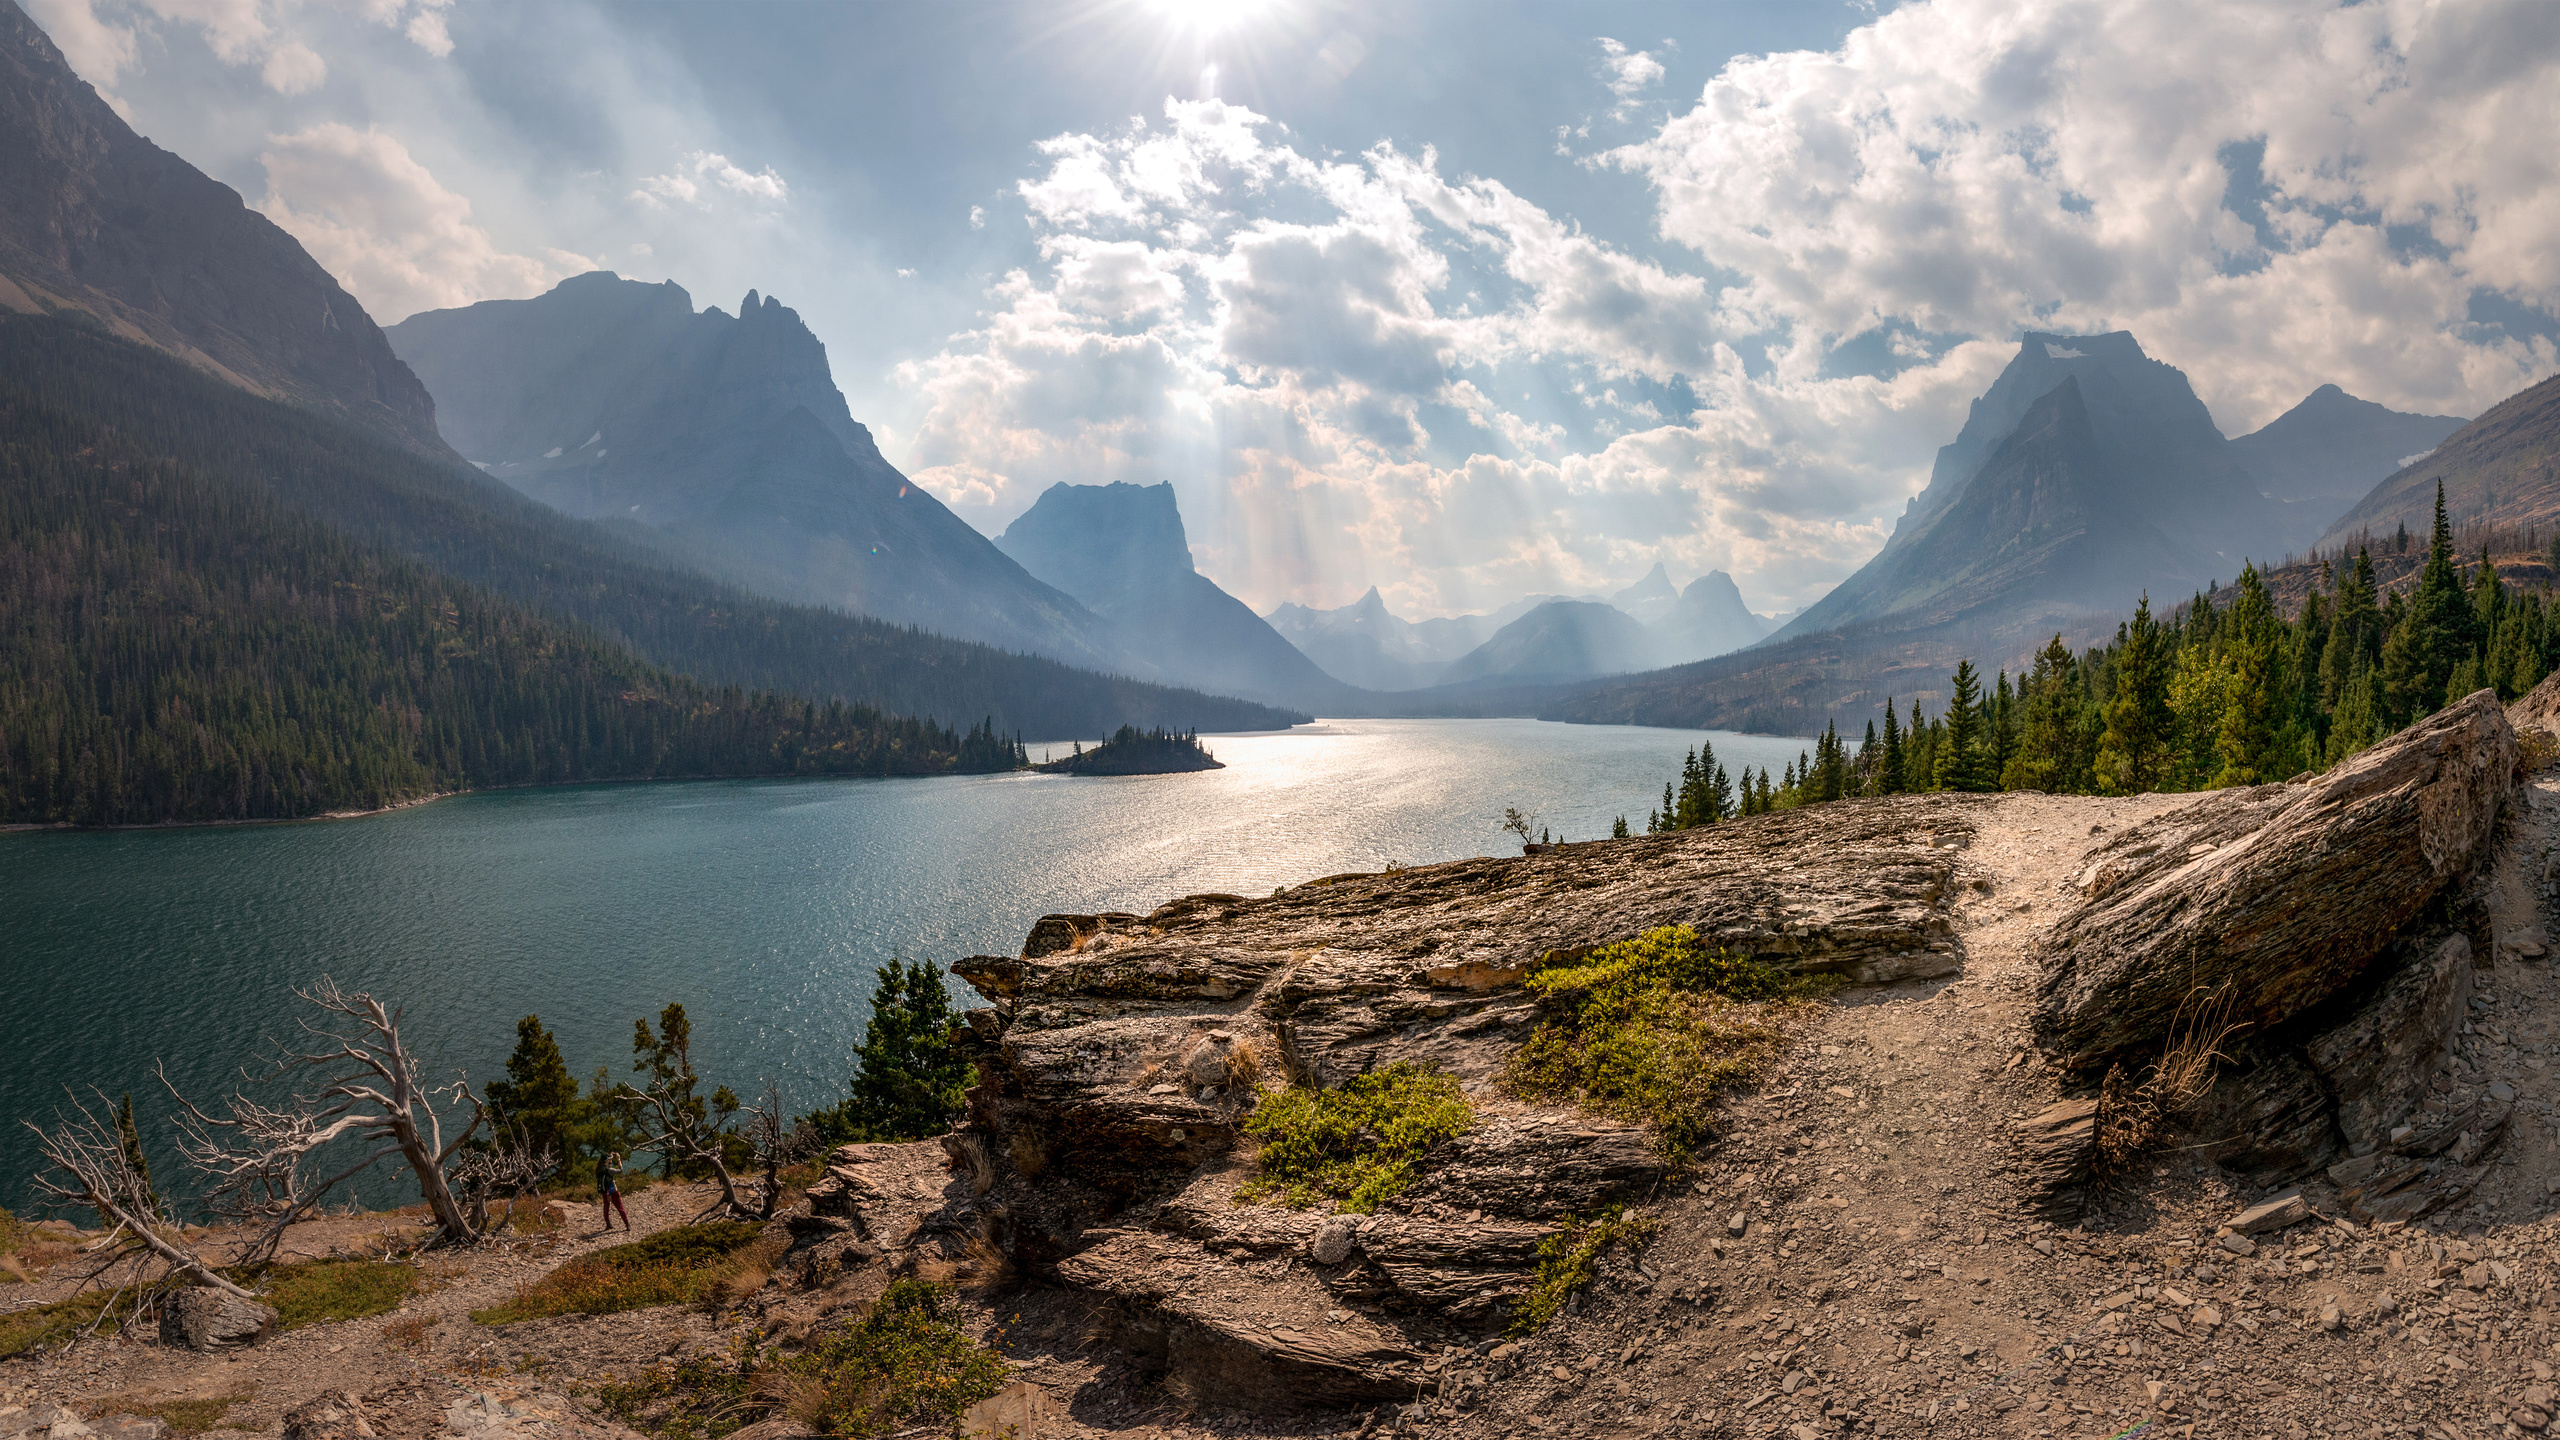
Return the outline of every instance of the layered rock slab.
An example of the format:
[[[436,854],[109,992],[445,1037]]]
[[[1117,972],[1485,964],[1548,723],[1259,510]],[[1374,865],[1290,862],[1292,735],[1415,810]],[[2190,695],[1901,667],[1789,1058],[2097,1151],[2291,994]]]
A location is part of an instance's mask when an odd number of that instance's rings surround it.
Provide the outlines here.
[[[2435,904],[2470,878],[2488,856],[2498,819],[2521,777],[2517,741],[2492,693],[2483,691],[2448,706],[2305,785],[2266,786],[2222,795],[2128,831],[2098,854],[2083,875],[2085,902],[2062,918],[2039,944],[2038,1042],[2073,1069],[2089,1069],[2156,1047],[2199,992],[2227,996],[2235,1019],[2263,1032],[2316,1008],[2354,985],[2388,946]]]
[[[1122,1344],[1176,1391],[1289,1409],[1409,1395],[1424,1350],[1490,1335],[1531,1285],[1538,1245],[1568,1219],[1650,1189],[1663,1167],[1640,1128],[1505,1097],[1498,1078],[1538,1016],[1521,980],[1539,963],[1674,924],[1781,968],[1873,983],[1954,973],[1962,962],[1950,915],[1959,853],[1972,840],[1980,798],[1931,796],[1840,803],[1701,830],[1311,882],[1264,898],[1204,893],[1148,912],[1045,916],[1016,957],[974,957],[953,968],[993,1003],[969,1014],[963,1045],[981,1068],[966,1132],[999,1176],[980,1208],[1002,1204],[1022,1268],[1110,1301]],[[1237,1203],[1248,1169],[1232,1155],[1261,1094],[1286,1082],[1325,1087],[1404,1061],[1457,1077],[1478,1110],[1476,1125],[1429,1155],[1411,1189],[1373,1216]]]
[[[2313,781],[2224,792],[2130,829],[2094,854],[2075,881],[2084,899],[2040,941],[2036,1039],[2064,1066],[2087,1076],[2123,1063],[2140,1068],[2171,1044],[2217,1030],[2221,1074],[2188,1123],[2213,1158],[2257,1183],[2275,1183],[2404,1143],[2409,1125],[2423,1129],[2471,992],[2476,948],[2490,944],[2481,895],[2493,887],[2500,819],[2516,798],[2521,769],[2516,735],[2489,691],[2455,702]],[[2429,1209],[2459,1197],[2468,1183],[2430,1180]],[[2076,1184],[2070,1166],[2053,1154],[2034,1157],[2040,1167]],[[2415,1177],[2402,1166],[2393,1189]]]

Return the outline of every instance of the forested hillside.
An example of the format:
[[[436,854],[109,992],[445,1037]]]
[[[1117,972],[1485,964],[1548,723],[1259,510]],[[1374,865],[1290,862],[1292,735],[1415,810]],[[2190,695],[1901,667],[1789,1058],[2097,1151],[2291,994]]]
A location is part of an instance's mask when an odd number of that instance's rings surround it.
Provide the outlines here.
[[[1249,702],[1108,676],[841,612],[769,602],[674,567],[638,534],[564,517],[483,476],[413,455],[315,415],[223,386],[175,361],[64,318],[0,316],[0,383],[105,427],[136,453],[166,458],[448,576],[596,631],[651,661],[708,682],[836,699],[957,725],[991,719],[996,732],[1041,739],[1104,733],[1124,723],[1217,731],[1284,727],[1307,718]]]
[[[620,647],[342,537],[0,384],[0,821],[100,824],[290,818],[474,787],[680,775],[915,774],[1012,769],[1023,758],[1015,742],[834,702],[823,705],[698,683],[637,660]]]
[[[2508,702],[2560,667],[2560,602],[2549,582],[2560,569],[2560,536],[2543,553],[2512,567],[2531,583],[2515,584],[2486,552],[2465,564],[2439,498],[2428,544],[2418,551],[2404,533],[2344,556],[2287,567],[2274,586],[2249,567],[2235,585],[2154,616],[2146,596],[2110,643],[2076,652],[2057,635],[2024,675],[1984,677],[1969,659],[1958,664],[1938,714],[1892,704],[1856,745],[1832,729],[1783,774],[1728,774],[1709,750],[1692,751],[1652,823],[1667,830],[1848,796],[1938,790],[2124,794],[2200,790],[2280,782],[2334,765],[2451,701],[2485,688]]]

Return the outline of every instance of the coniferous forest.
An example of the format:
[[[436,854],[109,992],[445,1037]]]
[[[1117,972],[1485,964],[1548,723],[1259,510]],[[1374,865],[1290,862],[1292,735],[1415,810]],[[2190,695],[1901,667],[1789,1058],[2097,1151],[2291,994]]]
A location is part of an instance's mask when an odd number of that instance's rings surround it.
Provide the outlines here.
[[[2256,568],[2246,568],[2222,606],[2203,593],[2161,618],[2144,597],[2110,643],[2076,654],[2056,636],[2021,676],[1996,673],[1987,685],[1971,660],[1959,664],[1939,714],[1894,706],[1854,744],[1831,728],[1779,776],[1748,768],[1731,776],[1707,746],[1690,752],[1647,826],[1658,833],[1846,797],[1948,790],[2107,794],[2202,790],[2276,782],[2322,771],[2449,702],[2485,688],[2511,701],[2560,666],[2560,595],[2506,583],[2486,550],[2467,562],[2457,554],[2440,492],[2431,536],[2413,584],[2385,593],[2370,548],[2312,563],[2308,586],[2289,618]],[[2396,550],[2410,543],[2404,534],[2380,542]]]
[[[1024,760],[1019,745],[984,723],[965,734],[867,707],[709,686],[642,662],[609,641],[350,540],[9,387],[0,385],[0,821],[96,824],[289,818],[475,787],[683,775],[914,774],[1012,769]]]

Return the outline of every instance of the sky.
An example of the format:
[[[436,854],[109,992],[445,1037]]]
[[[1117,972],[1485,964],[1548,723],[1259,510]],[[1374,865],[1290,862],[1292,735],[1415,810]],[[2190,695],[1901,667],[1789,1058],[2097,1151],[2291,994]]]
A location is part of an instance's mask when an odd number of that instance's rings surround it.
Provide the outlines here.
[[[1054,483],[1173,483],[1200,570],[1256,607],[1346,604],[1374,584],[1408,618],[1494,608],[1526,593],[1613,592],[1661,562],[1678,584],[1720,568],[1766,613],[1805,606],[1870,557],[2025,331],[2125,330],[2190,377],[2228,435],[2257,429],[2324,382],[2403,410],[2470,416],[2560,367],[2560,24],[2550,3],[1950,0],[1894,5],[1093,0],[920,4],[475,5],[467,0],[21,0],[135,128],[232,186],[296,237],[385,325],[422,310],[535,294],[589,268],[666,281],[732,313],[750,287],[795,307],[827,347],[836,380],[891,460],[991,535]]]

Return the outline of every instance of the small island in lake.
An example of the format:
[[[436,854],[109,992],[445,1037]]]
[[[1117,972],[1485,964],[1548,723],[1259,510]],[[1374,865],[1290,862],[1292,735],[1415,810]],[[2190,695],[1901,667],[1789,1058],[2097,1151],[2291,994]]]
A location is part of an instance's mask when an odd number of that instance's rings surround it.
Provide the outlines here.
[[[1197,733],[1162,729],[1140,730],[1125,724],[1100,746],[1087,752],[1079,742],[1070,757],[1050,760],[1031,768],[1046,772],[1083,775],[1141,775],[1178,773],[1225,768],[1198,740]]]

